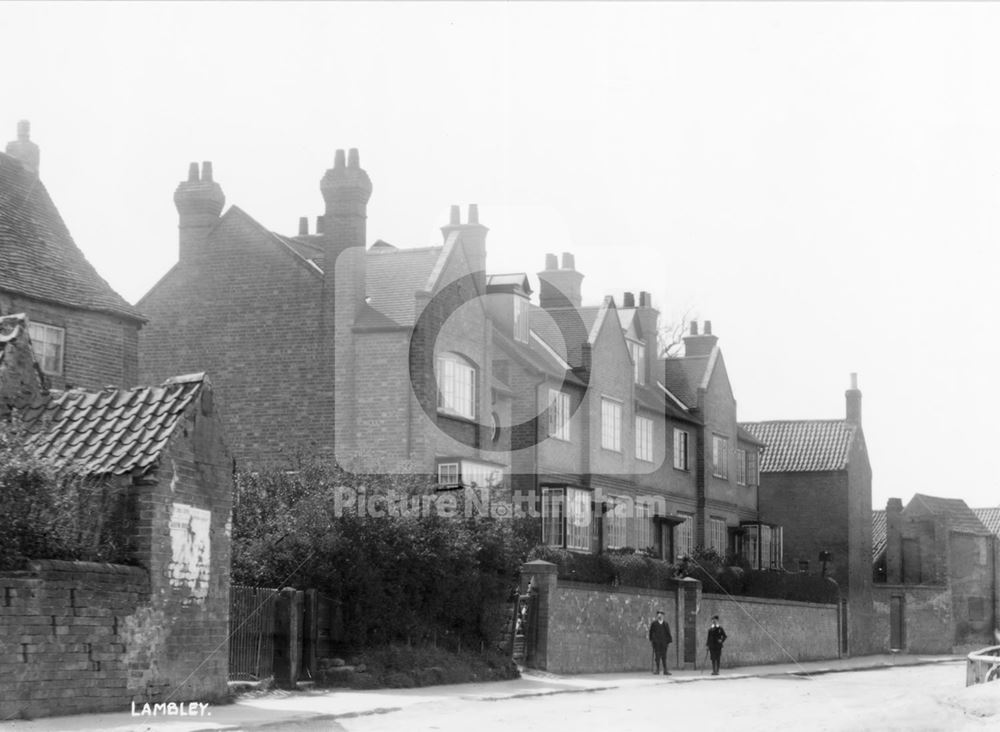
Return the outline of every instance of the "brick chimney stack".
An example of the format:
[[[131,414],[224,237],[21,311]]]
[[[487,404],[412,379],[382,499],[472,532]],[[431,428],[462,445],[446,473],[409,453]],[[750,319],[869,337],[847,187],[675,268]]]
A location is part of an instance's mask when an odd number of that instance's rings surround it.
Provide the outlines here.
[[[179,184],[174,195],[174,200],[179,216],[179,260],[183,263],[196,259],[204,254],[204,245],[209,232],[218,220],[225,203],[225,197],[219,184],[213,181],[212,162],[203,162],[200,171],[197,162],[192,162],[189,167],[188,179]]]
[[[901,584],[903,575],[902,560],[902,503],[900,498],[889,498],[886,507],[886,582],[890,584]]]
[[[17,126],[17,140],[9,142],[6,147],[6,153],[20,161],[25,169],[37,177],[39,172],[40,153],[38,145],[30,140],[30,122],[26,120],[20,120]]]
[[[710,354],[718,341],[718,337],[712,334],[712,330],[711,321],[705,320],[703,331],[699,336],[697,321],[691,321],[690,328],[690,334],[683,338],[685,350],[685,357],[700,356],[706,356]]]
[[[542,308],[567,307],[567,299],[569,305],[579,308],[582,304],[581,284],[584,276],[575,269],[575,260],[573,254],[566,252],[562,256],[562,268],[557,268],[557,260],[554,254],[546,254],[546,269],[538,273],[540,286],[539,293],[539,301]]]
[[[328,395],[333,397],[328,416],[334,419],[333,440],[337,455],[346,456],[353,452],[355,409],[350,383],[355,361],[353,328],[359,309],[364,305],[366,272],[366,233],[367,205],[372,192],[372,183],[366,171],[361,168],[358,151],[352,148],[346,153],[341,149],[336,150],[333,168],[326,170],[319,187],[325,203],[322,227],[324,258],[321,303],[321,338],[324,367],[332,380],[324,385]]]
[[[638,294],[638,308],[636,314],[646,352],[645,383],[655,385],[655,367],[658,356],[658,335],[659,311],[653,307],[651,293],[641,290]]]
[[[846,403],[846,421],[851,424],[861,426],[862,413],[861,408],[861,402],[862,394],[857,385],[857,374],[852,372],[850,376],[851,386],[845,393]]]
[[[485,293],[485,282],[486,252],[485,241],[489,229],[479,222],[478,204],[469,204],[467,223],[461,223],[460,206],[452,205],[450,211],[449,223],[441,228],[445,244],[453,234],[457,234],[457,244],[464,250],[468,265],[469,272],[474,275],[477,291],[481,294]]]

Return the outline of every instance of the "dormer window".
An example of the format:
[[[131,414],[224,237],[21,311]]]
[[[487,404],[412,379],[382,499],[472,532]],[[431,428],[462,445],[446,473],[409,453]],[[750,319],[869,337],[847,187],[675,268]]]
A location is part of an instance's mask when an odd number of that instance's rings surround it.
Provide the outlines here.
[[[634,380],[635,383],[641,385],[645,384],[645,348],[644,344],[634,341],[628,341],[630,355],[632,359]]]
[[[41,369],[45,374],[54,375],[61,375],[63,371],[63,360],[65,333],[63,328],[36,322],[30,322],[28,328],[35,357]]]
[[[438,412],[468,419],[476,419],[476,368],[462,357],[453,353],[445,353],[438,356],[436,373],[438,394]]]
[[[527,300],[517,295],[513,296],[513,334],[516,341],[526,343],[529,341],[529,315],[530,309]]]

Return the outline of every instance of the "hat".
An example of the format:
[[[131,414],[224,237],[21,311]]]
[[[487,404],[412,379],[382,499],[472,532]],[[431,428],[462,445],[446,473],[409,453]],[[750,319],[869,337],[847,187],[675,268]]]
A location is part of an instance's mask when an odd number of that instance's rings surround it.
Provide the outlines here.
[[[710,619],[714,620],[718,620],[719,618],[719,616],[717,615],[715,615]]]
[[[664,615],[664,612],[661,610],[657,610],[656,613],[656,615]]]

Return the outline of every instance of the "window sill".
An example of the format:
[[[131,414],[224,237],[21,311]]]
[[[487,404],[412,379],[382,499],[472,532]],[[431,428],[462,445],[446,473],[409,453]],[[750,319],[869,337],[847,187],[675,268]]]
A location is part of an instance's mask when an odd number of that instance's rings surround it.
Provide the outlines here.
[[[453,412],[440,409],[437,412],[439,418],[445,418],[459,422],[474,425],[478,423],[474,417],[470,417]]]

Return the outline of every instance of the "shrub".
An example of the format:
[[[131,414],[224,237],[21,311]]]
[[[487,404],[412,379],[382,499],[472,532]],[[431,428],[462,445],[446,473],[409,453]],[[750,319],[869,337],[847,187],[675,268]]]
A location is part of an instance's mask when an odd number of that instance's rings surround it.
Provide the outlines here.
[[[364,488],[366,499],[385,509],[392,494],[414,499],[411,508],[434,491],[427,476],[378,474],[358,476],[331,465],[309,464],[292,473],[277,471],[237,474],[233,524],[233,580],[238,583],[279,587],[288,585],[318,589],[342,602],[346,645],[356,647],[452,636],[478,648],[481,641],[493,641],[503,624],[495,608],[509,599],[528,548],[526,524],[516,519],[494,519],[476,513],[448,516],[410,511],[390,511],[378,516],[366,511],[338,511],[338,487]]]
[[[18,568],[26,559],[62,559],[129,563],[132,559],[132,513],[126,485],[114,480],[88,479],[35,454],[26,445],[27,431],[16,422],[0,422],[0,538],[0,569]]]

